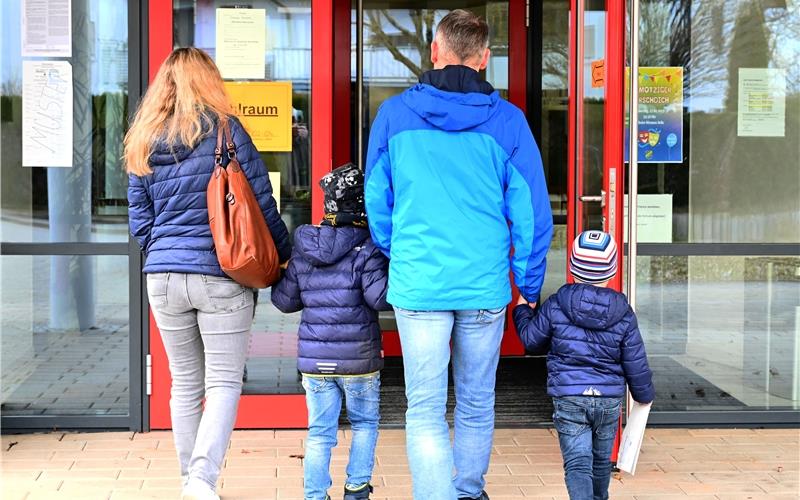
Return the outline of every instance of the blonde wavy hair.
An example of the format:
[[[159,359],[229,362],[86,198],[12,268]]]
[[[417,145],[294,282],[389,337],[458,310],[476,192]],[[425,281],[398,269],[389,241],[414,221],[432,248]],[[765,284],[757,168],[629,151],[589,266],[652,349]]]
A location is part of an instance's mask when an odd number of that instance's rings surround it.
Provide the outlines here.
[[[139,176],[144,176],[152,173],[148,160],[156,144],[161,141],[171,144],[179,143],[193,148],[213,126],[215,122],[225,123],[234,112],[221,75],[213,60],[203,51],[194,47],[175,49],[161,66],[155,78],[145,94],[124,141],[124,156],[127,172]]]

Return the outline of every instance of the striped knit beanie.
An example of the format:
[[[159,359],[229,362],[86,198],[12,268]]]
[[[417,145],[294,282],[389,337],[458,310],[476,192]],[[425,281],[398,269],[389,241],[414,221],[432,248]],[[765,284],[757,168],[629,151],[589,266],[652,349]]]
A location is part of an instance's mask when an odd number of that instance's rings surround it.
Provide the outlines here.
[[[570,272],[578,281],[586,283],[601,283],[613,277],[617,270],[617,246],[613,238],[607,233],[600,231],[593,230],[581,233],[574,241],[570,255]]]

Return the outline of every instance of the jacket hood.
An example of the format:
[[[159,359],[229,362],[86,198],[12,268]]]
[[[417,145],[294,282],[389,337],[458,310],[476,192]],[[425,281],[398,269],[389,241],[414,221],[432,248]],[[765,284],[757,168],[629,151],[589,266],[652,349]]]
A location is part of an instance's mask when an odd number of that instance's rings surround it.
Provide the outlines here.
[[[170,165],[183,162],[200,144],[204,140],[212,136],[216,129],[217,118],[209,118],[210,122],[203,120],[203,133],[198,141],[198,144],[193,148],[179,142],[172,144],[166,142],[164,137],[160,137],[155,143],[150,156],[150,161],[151,165]],[[236,120],[230,120],[231,132],[234,135],[234,130],[237,125]]]
[[[572,323],[581,327],[595,330],[602,329],[607,329],[620,321],[627,313],[629,306],[624,295],[611,289],[598,287],[586,284],[575,284],[562,287],[557,293],[557,300],[562,310]]]
[[[420,79],[420,83],[405,91],[401,96],[403,103],[425,120],[437,128],[448,131],[459,131],[473,128],[489,120],[498,108],[500,99],[499,94],[491,85],[480,79],[478,72],[463,66],[449,66],[443,69],[426,72]]]
[[[366,241],[370,234],[368,229],[349,226],[324,226],[303,225],[296,229],[294,243],[296,249],[301,256],[317,267],[334,264],[341,260],[344,256],[354,248],[361,245]]]
[[[182,162],[191,154],[192,149],[185,145],[180,143],[171,145],[163,141],[159,141],[155,146],[150,156],[150,163],[153,165],[169,165]]]

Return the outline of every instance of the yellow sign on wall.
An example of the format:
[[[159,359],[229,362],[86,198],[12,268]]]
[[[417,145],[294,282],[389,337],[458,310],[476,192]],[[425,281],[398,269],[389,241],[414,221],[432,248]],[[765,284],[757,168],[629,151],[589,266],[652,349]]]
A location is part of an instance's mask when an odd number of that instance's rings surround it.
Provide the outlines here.
[[[226,88],[232,100],[236,114],[252,138],[258,151],[277,151],[288,152],[292,150],[291,120],[292,116],[292,82],[225,82]]]

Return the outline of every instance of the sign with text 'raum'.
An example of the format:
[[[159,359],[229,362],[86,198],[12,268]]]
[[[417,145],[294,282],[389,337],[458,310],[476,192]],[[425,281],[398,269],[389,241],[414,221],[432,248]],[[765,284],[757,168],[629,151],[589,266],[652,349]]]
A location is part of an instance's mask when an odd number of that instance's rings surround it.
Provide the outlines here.
[[[292,82],[225,82],[226,88],[232,100],[236,114],[252,138],[258,151],[290,152],[292,148],[291,122],[292,118]]]

